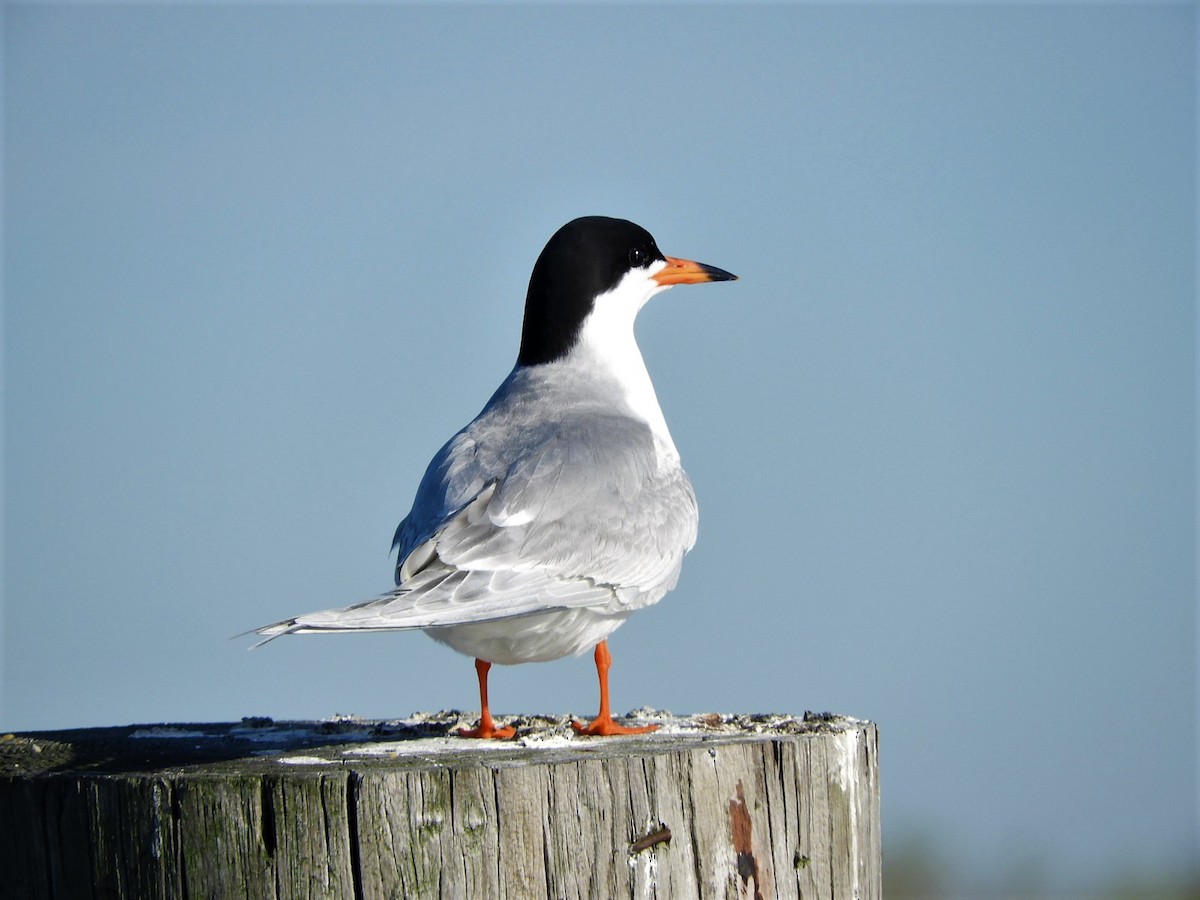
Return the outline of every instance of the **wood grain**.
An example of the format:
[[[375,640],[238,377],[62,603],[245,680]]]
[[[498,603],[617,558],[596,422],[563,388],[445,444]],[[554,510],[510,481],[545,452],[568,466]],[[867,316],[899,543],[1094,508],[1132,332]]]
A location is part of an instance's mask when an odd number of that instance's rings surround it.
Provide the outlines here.
[[[877,730],[871,723],[830,715],[664,718],[660,733],[629,738],[573,738],[565,718],[523,718],[515,742],[472,742],[448,736],[459,717],[449,713],[395,722],[275,723],[262,718],[232,724],[149,726],[7,736],[0,740],[0,896],[28,898],[590,898],[876,898],[881,897]]]

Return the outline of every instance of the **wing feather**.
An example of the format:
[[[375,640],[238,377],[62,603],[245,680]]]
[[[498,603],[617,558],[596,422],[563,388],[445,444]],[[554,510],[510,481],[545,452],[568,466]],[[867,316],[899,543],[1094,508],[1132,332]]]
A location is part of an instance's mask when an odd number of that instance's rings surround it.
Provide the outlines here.
[[[658,600],[676,583],[683,556],[695,542],[697,515],[694,492],[676,457],[663,460],[648,426],[637,419],[559,402],[559,415],[551,421],[519,391],[503,394],[506,403],[490,404],[478,418],[448,442],[429,464],[409,514],[396,530],[397,587],[387,594],[346,608],[320,611],[257,629],[268,639],[286,633],[427,628],[528,615],[552,610],[586,607],[609,613],[627,612]]]

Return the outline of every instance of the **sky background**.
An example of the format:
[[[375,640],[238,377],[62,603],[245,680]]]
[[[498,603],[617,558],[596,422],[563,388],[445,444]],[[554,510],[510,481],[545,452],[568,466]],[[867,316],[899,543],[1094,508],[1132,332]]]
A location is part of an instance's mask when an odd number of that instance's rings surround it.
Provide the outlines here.
[[[874,720],[881,727],[885,853],[921,848],[958,892],[1093,890],[1134,873],[1179,873],[1197,862],[1196,476],[1196,6],[1180,5],[350,6],[4,6],[4,475],[3,730],[344,714],[383,717],[478,704],[472,663],[418,634],[292,637],[251,653],[237,633],[287,616],[369,598],[390,585],[389,542],[431,454],[480,408],[515,360],[527,274],[548,236],[578,214],[621,215],[649,228],[664,251],[733,270],[741,282],[668,291],[641,313],[638,338],[701,504],[701,534],[676,591],[613,636],[615,707],[693,712],[830,710]],[[594,712],[594,669],[587,658],[492,671],[492,700],[498,712]]]

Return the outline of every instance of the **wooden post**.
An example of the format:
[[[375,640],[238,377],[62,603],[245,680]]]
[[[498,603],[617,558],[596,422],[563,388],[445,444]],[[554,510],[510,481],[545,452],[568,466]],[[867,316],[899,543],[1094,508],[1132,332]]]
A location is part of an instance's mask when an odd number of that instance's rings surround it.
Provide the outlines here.
[[[320,723],[248,719],[236,724],[138,726],[11,735],[0,738],[0,897],[51,898],[443,898],[880,898],[881,874],[877,731],[871,723],[832,715],[647,717],[663,724],[659,733],[623,738],[575,738],[565,719],[521,717],[515,741],[473,741],[449,736],[462,717],[444,712],[391,723],[344,719]]]

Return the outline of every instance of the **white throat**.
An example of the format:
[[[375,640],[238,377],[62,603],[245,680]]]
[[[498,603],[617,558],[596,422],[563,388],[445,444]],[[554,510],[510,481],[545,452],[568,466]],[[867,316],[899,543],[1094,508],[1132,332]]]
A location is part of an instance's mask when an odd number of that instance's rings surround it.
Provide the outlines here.
[[[660,455],[678,458],[678,453],[672,439],[634,334],[634,322],[639,311],[652,296],[666,288],[653,281],[650,276],[666,265],[659,261],[646,269],[631,271],[610,291],[596,298],[593,309],[582,325],[577,343],[570,352],[568,359],[594,371],[604,372],[616,382],[631,413],[646,422],[654,434]]]

